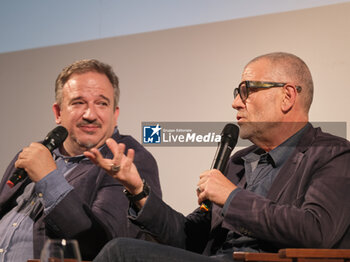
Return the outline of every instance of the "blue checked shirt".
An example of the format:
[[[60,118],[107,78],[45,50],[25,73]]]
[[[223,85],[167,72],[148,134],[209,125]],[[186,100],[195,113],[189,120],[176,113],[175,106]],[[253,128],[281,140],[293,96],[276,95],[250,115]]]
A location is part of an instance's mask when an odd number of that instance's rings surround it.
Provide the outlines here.
[[[33,182],[27,185],[22,195],[17,198],[18,205],[3,217],[0,222],[0,262],[17,262],[26,261],[33,257],[33,225],[35,217],[43,210],[44,213],[48,213],[74,188],[64,179],[77,165],[81,160],[90,161],[82,156],[72,157],[65,157],[60,154],[58,148],[53,152],[57,167],[58,168],[36,183]]]
[[[57,168],[42,179],[36,183],[33,182],[27,185],[22,195],[17,198],[17,205],[0,220],[0,262],[23,262],[33,258],[33,226],[35,217],[43,210],[44,214],[48,214],[73,188],[65,178],[81,161],[91,161],[83,155],[71,157],[63,156],[58,149],[54,149],[53,154]],[[117,127],[114,128],[114,134],[118,131]],[[98,149],[101,150],[107,145],[104,145]]]

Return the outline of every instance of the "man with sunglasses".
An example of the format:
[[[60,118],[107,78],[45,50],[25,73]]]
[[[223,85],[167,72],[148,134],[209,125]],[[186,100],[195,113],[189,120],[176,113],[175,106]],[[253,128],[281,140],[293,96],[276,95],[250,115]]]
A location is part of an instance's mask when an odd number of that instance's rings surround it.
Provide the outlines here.
[[[168,206],[151,191],[141,180],[133,163],[134,151],[129,151],[127,156],[122,156],[123,146],[115,143],[109,143],[110,148],[121,167],[119,172],[110,171],[110,161],[102,157],[97,150],[93,149],[87,155],[94,162],[104,168],[124,185],[131,200],[129,219],[154,237],[160,244],[125,238],[110,241],[94,261],[233,261],[233,251],[274,252],[286,247],[350,248],[350,195],[348,191],[350,187],[350,143],[345,139],[322,132],[320,128],[314,128],[308,121],[308,114],[313,96],[313,82],[308,66],[299,58],[289,53],[271,53],[253,59],[244,69],[241,82],[234,92],[234,100],[232,106],[237,112],[237,121],[240,127],[240,137],[249,140],[255,144],[232,155],[224,174],[217,170],[211,170],[201,173],[197,192],[199,204],[208,199],[214,204],[210,212],[203,212],[199,209],[185,217]]]

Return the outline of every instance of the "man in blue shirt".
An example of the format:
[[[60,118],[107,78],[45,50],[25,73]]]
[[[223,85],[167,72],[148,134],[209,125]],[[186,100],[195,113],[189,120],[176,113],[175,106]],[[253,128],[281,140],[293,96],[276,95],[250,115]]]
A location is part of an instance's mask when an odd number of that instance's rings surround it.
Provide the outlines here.
[[[110,139],[126,145],[126,149],[133,148],[140,156],[135,159],[135,164],[139,170],[142,177],[148,182],[159,197],[161,196],[157,165],[151,154],[135,140],[131,137],[119,134],[117,123],[119,112],[119,86],[118,79],[110,66],[97,60],[92,59],[77,61],[63,69],[57,78],[55,91],[56,101],[53,106],[56,123],[65,127],[68,131],[68,136],[62,146],[54,150],[52,156],[47,148],[40,143],[33,143],[23,149],[14,159],[9,166],[0,184],[0,261],[25,261],[31,258],[39,258],[44,243],[47,238],[55,238],[78,239],[83,259],[92,260],[105,243],[114,237],[120,236],[141,237],[139,230],[126,219],[127,213],[128,201],[124,194],[122,185],[111,177],[102,169],[94,164],[82,154],[91,148],[95,148],[106,158],[112,158],[113,154],[105,144],[106,140]],[[5,182],[11,177],[16,168],[23,168],[29,176],[10,189]]]
[[[350,143],[345,139],[322,132],[320,128],[315,128],[309,123],[308,114],[313,95],[313,84],[311,74],[306,64],[297,56],[286,53],[273,53],[254,58],[244,69],[241,83],[234,90],[234,100],[232,106],[237,112],[237,121],[240,127],[240,137],[251,141],[255,145],[239,151],[230,158],[224,174],[215,169],[203,172],[199,178],[197,194],[199,204],[208,199],[213,203],[211,211],[204,213],[198,209],[185,217],[168,206],[143,184],[132,161],[136,154],[130,149],[127,156],[122,157],[123,147],[112,141],[107,143],[114,155],[114,164],[120,164],[122,168],[118,171],[108,170],[111,160],[105,159],[95,148],[85,153],[92,161],[105,168],[110,175],[118,179],[130,193],[131,206],[128,218],[144,231],[152,235],[160,244],[133,239],[119,238],[109,242],[96,258],[95,262],[126,261],[233,261],[233,251],[276,252],[279,248],[294,247],[342,248],[350,248],[350,196],[348,192],[350,185]]]

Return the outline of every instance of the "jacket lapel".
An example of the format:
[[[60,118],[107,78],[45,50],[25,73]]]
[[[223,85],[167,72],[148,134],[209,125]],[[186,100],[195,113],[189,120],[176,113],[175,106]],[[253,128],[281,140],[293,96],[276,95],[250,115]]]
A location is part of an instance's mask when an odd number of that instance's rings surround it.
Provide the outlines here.
[[[14,199],[22,193],[24,189],[31,181],[29,177],[26,177],[25,179],[19,182],[13,187],[11,188],[6,184],[3,185],[0,196],[0,214],[10,206],[12,201],[13,204]],[[11,200],[11,202],[10,201],[8,200]],[[6,203],[6,207],[5,205]],[[1,214],[0,216],[1,218]]]
[[[313,142],[317,129],[313,128],[310,123],[310,127],[306,130],[304,135],[301,137],[300,141],[291,157],[286,162],[281,169],[275,179],[266,197],[272,200],[278,201],[282,195],[289,183],[293,177],[297,173],[296,171],[300,165],[305,153]]]
[[[90,163],[86,162],[83,163],[80,163],[68,173],[66,177],[65,177],[68,182],[70,182],[74,180],[83,175],[85,176],[89,174],[88,173],[96,169],[94,165],[92,169],[91,167],[92,167]],[[97,170],[96,172],[98,172]]]
[[[291,162],[285,164],[280,171],[273,182],[273,183],[267,195],[267,198],[276,201],[279,199],[295,173],[300,164],[300,163],[304,156],[304,153],[300,152],[299,152],[291,157],[293,158],[289,160],[287,160]]]

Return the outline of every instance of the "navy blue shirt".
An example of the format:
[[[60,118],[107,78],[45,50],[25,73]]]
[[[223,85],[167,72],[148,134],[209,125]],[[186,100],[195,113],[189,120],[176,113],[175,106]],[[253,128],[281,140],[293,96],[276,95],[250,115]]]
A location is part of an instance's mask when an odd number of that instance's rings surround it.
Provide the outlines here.
[[[295,149],[304,132],[310,125],[309,123],[280,145],[269,152],[266,152],[259,148],[243,157],[245,170],[245,183],[232,191],[225,203],[222,210],[222,215],[225,216],[228,208],[234,200],[235,195],[241,190],[247,190],[262,196],[266,196],[276,176],[289,157]],[[234,234],[234,242],[227,243],[227,247],[232,246],[241,246],[240,250],[249,252],[260,251],[254,248],[255,239],[232,232],[228,232],[229,235]],[[223,246],[225,249],[225,244]]]

